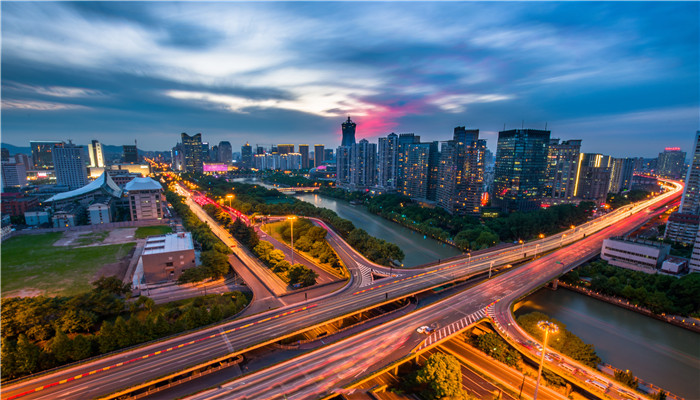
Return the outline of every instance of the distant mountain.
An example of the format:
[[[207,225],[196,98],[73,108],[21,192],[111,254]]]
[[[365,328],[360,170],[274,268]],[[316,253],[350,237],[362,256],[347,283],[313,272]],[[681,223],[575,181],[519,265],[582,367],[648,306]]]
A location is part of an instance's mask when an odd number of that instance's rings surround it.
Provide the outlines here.
[[[3,142],[0,146],[0,147],[8,149],[11,155],[17,154],[20,153],[24,154],[31,155],[31,150],[29,146],[25,147],[20,147],[4,143]]]

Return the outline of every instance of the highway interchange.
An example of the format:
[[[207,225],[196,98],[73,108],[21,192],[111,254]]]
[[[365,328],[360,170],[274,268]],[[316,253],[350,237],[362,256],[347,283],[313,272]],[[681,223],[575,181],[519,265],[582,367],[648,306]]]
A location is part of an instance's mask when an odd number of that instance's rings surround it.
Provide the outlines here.
[[[563,233],[525,244],[468,257],[424,269],[402,269],[397,277],[368,282],[359,265],[387,272],[387,268],[374,265],[356,252],[330,229],[329,241],[350,271],[352,278],[344,288],[331,294],[302,303],[289,304],[273,310],[192,333],[123,352],[19,382],[3,388],[2,398],[70,399],[103,397],[140,383],[149,381],[209,361],[269,343],[314,325],[338,318],[351,312],[414,293],[499,266],[504,265],[578,241],[574,247],[555,252],[561,259],[567,253],[574,259],[584,252],[584,246],[599,247],[603,238],[623,233],[647,219],[644,209],[654,204],[667,202],[679,196],[680,188],[634,206],[628,206]],[[265,397],[305,398],[319,396],[335,389],[377,366],[402,357],[424,338],[415,333],[415,327],[432,322],[445,324],[484,307],[497,299],[517,297],[560,273],[560,266],[547,264],[540,261],[506,272],[468,291],[342,341],[320,349],[289,362],[282,363],[221,387],[208,395],[226,398],[259,397],[264,389]],[[263,284],[274,297],[279,291],[271,277],[262,275]],[[231,247],[235,244],[227,233],[210,224],[216,233]],[[241,258],[245,263],[258,261],[245,254]],[[598,235],[591,234],[609,225],[614,225]],[[370,342],[372,351],[361,351]]]

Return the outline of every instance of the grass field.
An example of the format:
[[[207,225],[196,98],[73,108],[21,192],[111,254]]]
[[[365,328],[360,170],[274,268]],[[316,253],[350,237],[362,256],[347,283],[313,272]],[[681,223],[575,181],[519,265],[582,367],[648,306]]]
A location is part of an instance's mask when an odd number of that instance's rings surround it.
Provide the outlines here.
[[[53,243],[63,235],[59,232],[36,235],[22,235],[8,239],[2,243],[2,249],[0,260],[2,267],[0,271],[2,296],[22,294],[29,295],[43,294],[48,295],[70,295],[90,290],[94,276],[105,264],[114,263],[128,254],[130,250],[134,247],[135,243],[86,247],[79,247],[68,246],[54,247]]]
[[[165,225],[157,225],[159,226],[154,226],[140,227],[136,229],[135,234],[135,238],[139,239],[141,238],[145,238],[149,236],[154,236],[167,234],[172,232],[172,230],[169,226]]]

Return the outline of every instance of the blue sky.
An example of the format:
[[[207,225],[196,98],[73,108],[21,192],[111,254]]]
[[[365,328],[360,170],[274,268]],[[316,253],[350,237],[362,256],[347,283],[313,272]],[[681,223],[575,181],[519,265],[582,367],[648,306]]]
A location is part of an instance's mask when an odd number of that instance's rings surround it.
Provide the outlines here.
[[[349,114],[357,124],[357,137],[372,140],[392,132],[415,132],[427,140],[448,140],[455,125],[479,128],[494,151],[498,130],[508,127],[550,128],[554,137],[583,140],[583,150],[621,156],[654,156],[668,145],[690,150],[694,132],[700,128],[699,31],[700,3],[553,3],[474,3],[436,2],[382,3],[306,2],[277,3],[2,2],[2,142],[27,147],[29,140],[71,139],[82,144],[94,138],[113,146],[138,141],[140,149],[167,150],[176,144],[180,132],[199,133],[212,144],[228,139],[236,149],[244,143],[324,143],[328,148],[340,145],[340,125]]]

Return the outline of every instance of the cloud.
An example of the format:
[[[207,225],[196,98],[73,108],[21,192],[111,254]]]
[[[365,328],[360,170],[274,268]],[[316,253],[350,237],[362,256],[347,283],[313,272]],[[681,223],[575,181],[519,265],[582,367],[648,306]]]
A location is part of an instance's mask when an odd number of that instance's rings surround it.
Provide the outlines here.
[[[89,108],[81,105],[61,103],[50,102],[31,100],[22,100],[2,99],[2,110],[23,110],[46,111],[72,110],[87,109]]]
[[[509,100],[515,97],[511,95],[489,94],[455,94],[451,95],[443,96],[429,101],[429,103],[437,106],[443,110],[452,113],[460,113],[466,111],[466,106],[470,104],[495,102]]]
[[[28,85],[15,82],[11,82],[3,84],[3,88],[21,92],[25,92],[32,93],[54,97],[86,97],[101,96],[104,94],[97,90],[76,87],[54,86],[46,86]]]

